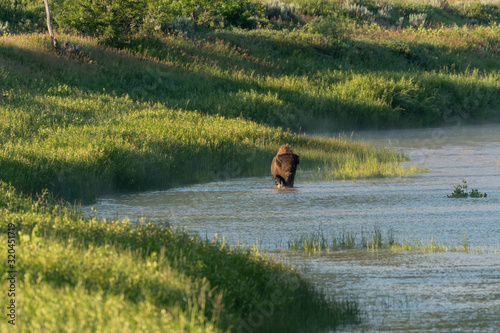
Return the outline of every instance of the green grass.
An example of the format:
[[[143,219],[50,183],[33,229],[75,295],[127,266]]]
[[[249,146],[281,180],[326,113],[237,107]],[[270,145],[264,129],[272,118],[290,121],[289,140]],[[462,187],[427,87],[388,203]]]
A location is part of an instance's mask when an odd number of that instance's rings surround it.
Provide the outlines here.
[[[362,231],[358,233],[352,231],[344,230],[340,232],[329,235],[326,235],[321,229],[316,232],[306,233],[292,239],[288,241],[288,249],[292,251],[303,251],[307,253],[313,253],[330,252],[334,251],[365,248],[370,251],[387,248],[399,243],[392,231],[388,231],[385,237],[380,229],[375,228],[373,231],[369,232]]]
[[[430,240],[416,239],[409,241],[405,236],[402,240],[398,237],[389,229],[385,235],[380,229],[376,228],[370,232],[362,231],[358,233],[351,231],[344,230],[327,236],[321,229],[316,232],[305,233],[288,241],[288,250],[294,252],[302,252],[311,254],[353,249],[365,249],[370,252],[379,250],[402,251],[416,251],[424,253],[457,252],[468,253],[490,253],[491,247],[475,247],[470,245],[465,233],[461,241],[458,245],[442,242],[436,242],[432,236]],[[493,254],[497,256],[497,244],[493,249]]]
[[[498,6],[473,2],[465,4],[400,1],[386,2],[363,1],[359,3],[376,16],[380,9],[391,13],[389,20],[363,18],[350,15],[342,2],[305,0],[298,2],[300,22],[280,22],[271,19],[259,29],[243,29],[235,28],[203,30],[189,36],[163,33],[153,34],[137,33],[127,36],[119,45],[122,58],[95,47],[96,41],[59,34],[60,41],[67,40],[80,46],[84,52],[84,61],[93,61],[94,66],[84,66],[89,76],[82,77],[79,71],[83,66],[62,62],[47,68],[48,57],[38,57],[37,65],[43,68],[38,74],[47,76],[42,84],[39,80],[28,84],[51,86],[54,92],[76,87],[85,92],[102,93],[103,89],[120,97],[126,95],[135,100],[158,102],[208,114],[238,117],[298,131],[330,131],[365,128],[383,128],[452,125],[499,120],[499,41],[500,35]],[[409,14],[427,14],[427,23],[420,28],[409,24]],[[19,70],[36,69],[20,50],[12,55],[29,61]],[[128,57],[143,57],[144,61],[139,65]],[[405,23],[400,27],[395,24],[402,16]],[[12,77],[12,72],[8,66],[3,72]],[[7,84],[16,90],[19,84]],[[29,46],[33,41],[22,40]]]
[[[79,39],[88,56],[79,58],[55,54],[41,36],[23,36],[3,37],[0,43],[0,63],[3,95],[0,101],[0,178],[26,193],[40,193],[45,189],[67,200],[81,200],[91,203],[97,196],[117,192],[159,189],[182,185],[237,177],[269,174],[270,162],[281,144],[288,142],[301,157],[302,170],[321,169],[320,177],[331,179],[400,175],[412,173],[419,170],[402,168],[398,164],[405,157],[387,150],[376,150],[365,144],[344,140],[309,137],[243,119],[189,110],[189,105],[172,105],[176,92],[199,91],[193,80],[200,81],[198,74],[191,78],[192,71],[133,54],[100,47],[92,39]],[[188,77],[184,87],[178,87],[172,77]],[[155,100],[161,90],[165,92],[160,101]],[[253,105],[242,100],[238,105],[242,109],[246,104]],[[139,82],[147,82],[158,88],[151,88]],[[141,89],[142,93],[134,93],[135,89]]]
[[[16,246],[16,328],[21,332],[59,332],[68,331],[95,332],[139,331],[206,332],[236,331],[241,326],[253,328],[263,332],[285,331],[315,323],[317,329],[333,328],[340,324],[358,322],[357,304],[328,299],[306,282],[292,269],[251,250],[237,250],[219,242],[208,242],[166,225],[143,223],[134,226],[127,221],[102,220],[83,218],[71,208],[47,203],[47,195],[34,200],[19,195],[11,186],[0,183],[0,229],[5,236],[9,222],[13,224],[18,235]],[[9,324],[4,319],[0,324],[0,330],[6,331]],[[7,279],[7,273],[2,273],[2,279]]]

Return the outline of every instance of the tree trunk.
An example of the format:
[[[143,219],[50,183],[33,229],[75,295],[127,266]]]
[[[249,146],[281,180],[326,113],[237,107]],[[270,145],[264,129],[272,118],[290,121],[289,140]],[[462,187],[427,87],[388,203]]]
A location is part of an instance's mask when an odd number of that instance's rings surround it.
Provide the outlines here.
[[[46,10],[47,18],[47,23],[48,29],[51,39],[54,49],[58,47],[58,43],[53,33],[51,22],[51,19],[49,5],[48,0],[44,0]]]

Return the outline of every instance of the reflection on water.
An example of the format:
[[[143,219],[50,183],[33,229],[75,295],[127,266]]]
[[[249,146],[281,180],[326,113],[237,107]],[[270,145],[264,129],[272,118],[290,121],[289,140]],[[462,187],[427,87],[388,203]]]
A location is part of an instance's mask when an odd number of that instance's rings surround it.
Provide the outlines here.
[[[198,185],[158,192],[152,192],[101,199],[95,206],[99,217],[163,220],[188,228],[210,239],[217,233],[226,237],[229,242],[246,244],[259,243],[262,248],[274,250],[286,245],[288,240],[304,233],[322,230],[326,236],[348,231],[360,235],[362,231],[391,230],[396,237],[412,240],[436,240],[455,245],[461,244],[464,232],[470,245],[488,249],[479,254],[449,253],[429,254],[382,251],[371,253],[361,250],[351,250],[310,257],[291,255],[298,265],[306,264],[305,275],[332,293],[358,300],[366,315],[363,329],[370,331],[423,331],[427,330],[495,332],[500,325],[500,255],[494,255],[494,248],[500,244],[500,125],[460,128],[360,133],[360,137],[377,145],[388,146],[403,150],[411,157],[412,163],[429,168],[429,172],[405,178],[391,178],[356,181],[312,182],[304,172],[297,175],[296,188],[282,190],[274,189],[272,177],[242,179]],[[475,188],[488,194],[487,198],[450,199],[446,197],[462,179],[466,180],[470,189]]]

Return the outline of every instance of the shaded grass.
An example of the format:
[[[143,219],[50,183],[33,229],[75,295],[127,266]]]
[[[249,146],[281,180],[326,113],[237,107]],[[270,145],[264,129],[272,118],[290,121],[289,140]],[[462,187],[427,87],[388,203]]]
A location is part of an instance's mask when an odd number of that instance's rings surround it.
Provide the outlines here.
[[[47,203],[46,195],[35,200],[23,198],[10,186],[0,183],[0,229],[6,234],[8,223],[13,223],[17,234],[16,286],[17,328],[25,332],[37,331],[54,332],[77,330],[86,332],[105,331],[146,331],[204,332],[237,331],[241,326],[264,331],[274,331],[284,322],[295,328],[307,326],[312,317],[318,331],[342,324],[357,322],[358,310],[354,303],[330,300],[298,276],[292,269],[251,250],[238,250],[217,242],[207,242],[167,225],[144,223],[133,225],[127,221],[103,220],[83,218],[70,208]],[[0,323],[5,330],[7,321]]]
[[[407,30],[379,29],[379,33],[366,30],[357,31],[355,36],[342,35],[339,42],[331,42],[336,36],[300,31],[238,31],[214,33],[203,38],[175,43],[184,57],[173,62],[216,77],[212,91],[201,104],[197,98],[190,99],[191,107],[210,113],[222,113],[276,125],[309,131],[330,131],[340,129],[410,127],[449,124],[452,117],[459,117],[463,121],[480,121],[497,117],[496,110],[498,103],[498,51],[496,47],[499,35],[496,27],[483,27],[456,29],[444,27],[434,30]],[[140,39],[130,43],[129,49],[160,60],[171,59],[178,52],[168,47],[170,43],[152,42],[147,39]],[[449,42],[442,46],[440,34],[446,36]],[[169,49],[167,59],[164,54],[164,49]],[[190,44],[198,45],[195,52]],[[204,87],[196,91],[204,92]],[[246,107],[235,107],[242,104]]]

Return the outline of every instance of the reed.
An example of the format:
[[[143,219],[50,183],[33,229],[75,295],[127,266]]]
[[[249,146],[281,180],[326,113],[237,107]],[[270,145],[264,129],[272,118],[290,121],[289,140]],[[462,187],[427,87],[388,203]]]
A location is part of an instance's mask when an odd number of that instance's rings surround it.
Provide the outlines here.
[[[416,251],[424,253],[458,252],[469,254],[479,254],[491,252],[491,247],[471,247],[465,232],[459,245],[455,245],[443,242],[438,242],[431,236],[430,240],[416,239],[411,241],[406,238],[400,239],[394,235],[393,230],[388,230],[385,235],[378,227],[370,232],[363,231],[357,232],[343,230],[340,232],[329,235],[325,235],[321,228],[317,231],[303,234],[288,241],[288,250],[294,252],[302,252],[310,254],[343,250],[356,249],[365,249],[369,252],[381,250],[400,251]],[[497,256],[497,244],[493,249],[493,254]]]
[[[397,242],[392,231],[388,231],[386,237],[384,237],[381,230],[376,228],[371,232],[366,233],[364,230],[358,233],[352,231],[344,230],[340,232],[329,235],[325,235],[323,230],[321,228],[317,231],[303,234],[293,238],[287,242],[288,250],[293,251],[303,251],[307,253],[312,253],[331,252],[333,251],[366,248],[368,250],[376,250],[389,247]]]
[[[398,242],[389,248],[393,251],[420,251],[423,253],[431,253],[448,252],[453,248],[441,243],[436,243],[431,236],[431,240],[426,242],[422,240],[418,241],[409,242],[405,239],[402,243],[398,243]]]

